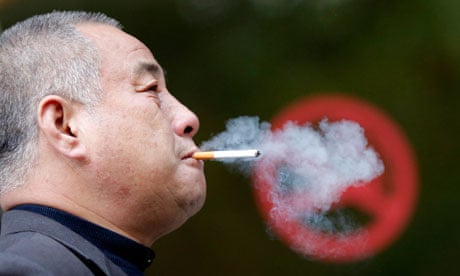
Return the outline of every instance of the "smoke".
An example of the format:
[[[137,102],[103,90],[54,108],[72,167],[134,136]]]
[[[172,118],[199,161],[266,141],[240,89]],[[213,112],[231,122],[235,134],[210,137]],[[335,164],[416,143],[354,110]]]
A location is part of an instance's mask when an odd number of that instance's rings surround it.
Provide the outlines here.
[[[314,125],[309,123],[301,125],[290,122],[284,125],[282,129],[272,131],[269,123],[260,121],[258,117],[240,117],[227,121],[226,130],[202,144],[202,149],[211,150],[244,149],[256,148],[262,152],[262,156],[255,160],[225,160],[244,173],[251,173],[253,177],[270,184],[271,195],[270,199],[273,203],[273,207],[269,215],[274,219],[290,220],[294,219],[303,221],[307,225],[311,225],[329,232],[339,229],[347,229],[346,223],[342,217],[333,222],[327,217],[326,213],[334,203],[338,202],[342,193],[349,187],[363,185],[383,173],[384,167],[377,153],[369,146],[363,129],[357,123],[346,120],[331,122],[325,119]]]

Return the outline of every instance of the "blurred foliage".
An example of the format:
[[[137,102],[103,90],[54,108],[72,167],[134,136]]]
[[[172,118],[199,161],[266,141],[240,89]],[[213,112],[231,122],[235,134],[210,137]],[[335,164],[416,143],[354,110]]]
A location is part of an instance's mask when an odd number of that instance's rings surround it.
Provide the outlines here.
[[[460,2],[451,0],[385,0],[173,0],[169,1],[139,0],[135,1],[51,0],[18,0],[6,6],[0,5],[0,25],[6,27],[31,15],[57,9],[72,9],[100,11],[120,20],[127,31],[144,40],[167,71],[169,90],[199,115],[202,127],[196,141],[204,140],[222,130],[227,119],[242,115],[257,115],[268,121],[284,106],[306,95],[328,92],[340,92],[360,97],[382,108],[398,122],[411,140],[419,160],[421,187],[418,209],[408,229],[389,249],[366,261],[343,265],[321,263],[298,256],[269,234],[255,206],[249,180],[216,163],[207,163],[208,199],[205,208],[182,228],[154,244],[158,257],[150,271],[154,275],[429,275],[437,273],[452,275],[459,269],[456,262],[460,252],[459,188],[457,170],[459,162],[460,119]]]

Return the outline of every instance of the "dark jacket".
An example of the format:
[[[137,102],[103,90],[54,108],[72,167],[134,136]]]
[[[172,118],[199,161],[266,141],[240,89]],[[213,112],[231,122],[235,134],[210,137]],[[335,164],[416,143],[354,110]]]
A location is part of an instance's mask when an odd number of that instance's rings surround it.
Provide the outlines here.
[[[68,228],[53,220],[39,214],[20,210],[13,210],[7,212],[3,215],[0,238],[0,275],[126,275],[119,267],[114,264],[96,247]]]

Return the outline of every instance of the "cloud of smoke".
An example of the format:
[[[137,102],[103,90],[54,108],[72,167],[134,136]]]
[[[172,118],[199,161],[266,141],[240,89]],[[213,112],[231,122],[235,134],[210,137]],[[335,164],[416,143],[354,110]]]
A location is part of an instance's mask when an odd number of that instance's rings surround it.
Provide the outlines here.
[[[331,221],[321,214],[325,214],[335,202],[339,201],[342,193],[349,187],[363,185],[383,173],[384,167],[377,153],[369,146],[363,129],[357,123],[346,120],[331,122],[325,119],[314,125],[310,124],[300,125],[289,122],[281,129],[272,131],[269,123],[260,121],[258,117],[240,117],[227,121],[226,130],[203,143],[201,147],[205,150],[227,150],[256,148],[262,152],[262,156],[253,162],[249,160],[223,160],[233,165],[244,173],[251,173],[255,163],[260,167],[268,169],[258,170],[256,177],[271,183],[273,207],[270,215],[274,218],[305,220],[305,224],[323,224],[319,227],[327,228]]]

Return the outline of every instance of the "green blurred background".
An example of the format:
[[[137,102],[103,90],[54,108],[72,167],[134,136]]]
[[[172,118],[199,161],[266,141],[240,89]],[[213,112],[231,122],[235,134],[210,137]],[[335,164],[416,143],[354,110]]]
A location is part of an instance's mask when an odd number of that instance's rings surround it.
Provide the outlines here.
[[[157,275],[459,275],[457,262],[460,255],[460,190],[458,178],[460,127],[460,1],[448,0],[212,0],[133,0],[129,1],[61,0],[0,0],[0,27],[5,28],[32,15],[58,9],[73,9],[103,12],[121,21],[126,30],[146,43],[166,70],[169,90],[200,116],[201,130],[195,139],[198,143],[223,130],[226,119],[243,115],[258,115],[263,120],[270,120],[285,106],[306,95],[330,92],[340,92],[364,99],[383,109],[402,127],[413,146],[417,156],[420,176],[418,205],[409,225],[400,237],[386,250],[367,260],[348,264],[322,263],[301,257],[268,233],[254,201],[250,180],[215,162],[207,162],[208,198],[204,209],[180,229],[154,244],[157,257],[148,274]]]

